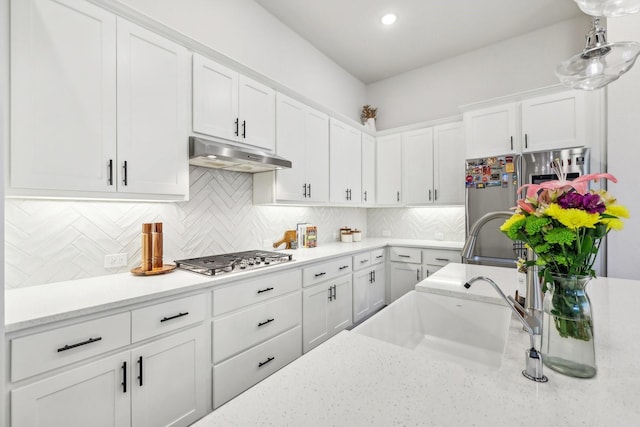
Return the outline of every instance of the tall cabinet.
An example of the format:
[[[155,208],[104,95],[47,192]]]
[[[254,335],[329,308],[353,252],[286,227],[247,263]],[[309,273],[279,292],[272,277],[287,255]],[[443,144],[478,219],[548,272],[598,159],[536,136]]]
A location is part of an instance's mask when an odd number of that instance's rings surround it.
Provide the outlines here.
[[[402,136],[399,134],[377,137],[377,159],[376,168],[377,200],[378,204],[387,205],[401,205],[403,200],[402,181]]]
[[[330,123],[330,202],[339,204],[358,205],[361,203],[361,132],[358,130],[342,122],[331,118]]]

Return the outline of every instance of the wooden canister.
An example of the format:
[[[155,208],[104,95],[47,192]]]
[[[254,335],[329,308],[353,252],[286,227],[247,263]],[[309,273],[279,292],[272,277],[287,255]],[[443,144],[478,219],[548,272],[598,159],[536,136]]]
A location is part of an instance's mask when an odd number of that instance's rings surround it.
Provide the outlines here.
[[[152,223],[143,223],[142,226],[141,256],[141,271],[152,271]]]
[[[163,266],[163,223],[154,223],[152,230],[152,265],[153,269],[161,269]]]

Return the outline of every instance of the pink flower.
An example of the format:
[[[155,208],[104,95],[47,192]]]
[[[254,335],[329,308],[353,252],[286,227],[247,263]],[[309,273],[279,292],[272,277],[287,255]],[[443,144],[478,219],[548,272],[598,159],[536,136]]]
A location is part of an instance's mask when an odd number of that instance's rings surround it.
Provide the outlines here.
[[[528,203],[524,200],[517,200],[517,204],[519,208],[527,212],[528,213],[533,214],[535,211],[534,207],[529,203]]]
[[[538,192],[538,191],[546,189],[553,190],[569,190],[569,188],[573,188],[579,194],[585,194],[588,190],[588,184],[590,180],[597,181],[601,178],[607,179],[617,184],[617,179],[612,175],[608,173],[599,173],[597,174],[593,174],[583,175],[571,181],[565,179],[549,181],[538,184],[526,184],[521,186],[518,190],[518,194],[520,194],[524,188],[527,188],[526,195],[527,198],[535,198]]]

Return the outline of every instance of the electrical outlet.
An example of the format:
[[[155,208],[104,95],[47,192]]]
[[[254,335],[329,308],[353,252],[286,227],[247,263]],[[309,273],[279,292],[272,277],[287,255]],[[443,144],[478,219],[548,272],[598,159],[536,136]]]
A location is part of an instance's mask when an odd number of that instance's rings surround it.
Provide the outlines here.
[[[382,232],[382,236],[385,237],[390,237],[391,235],[390,231],[388,230],[383,230]]]
[[[435,232],[435,239],[438,240],[444,240],[444,233],[440,232]]]
[[[127,265],[127,253],[122,253],[118,254],[113,254],[105,255],[104,262],[104,268],[112,268],[119,267]]]

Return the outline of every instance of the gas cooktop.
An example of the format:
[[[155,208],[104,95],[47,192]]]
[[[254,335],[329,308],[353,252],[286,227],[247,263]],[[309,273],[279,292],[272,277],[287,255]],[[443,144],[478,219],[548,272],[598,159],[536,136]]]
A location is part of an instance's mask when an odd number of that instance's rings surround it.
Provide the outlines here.
[[[177,267],[183,269],[206,275],[216,275],[224,273],[238,272],[287,262],[292,260],[292,255],[280,252],[274,252],[255,250],[250,251],[238,252],[181,260],[175,260]]]

